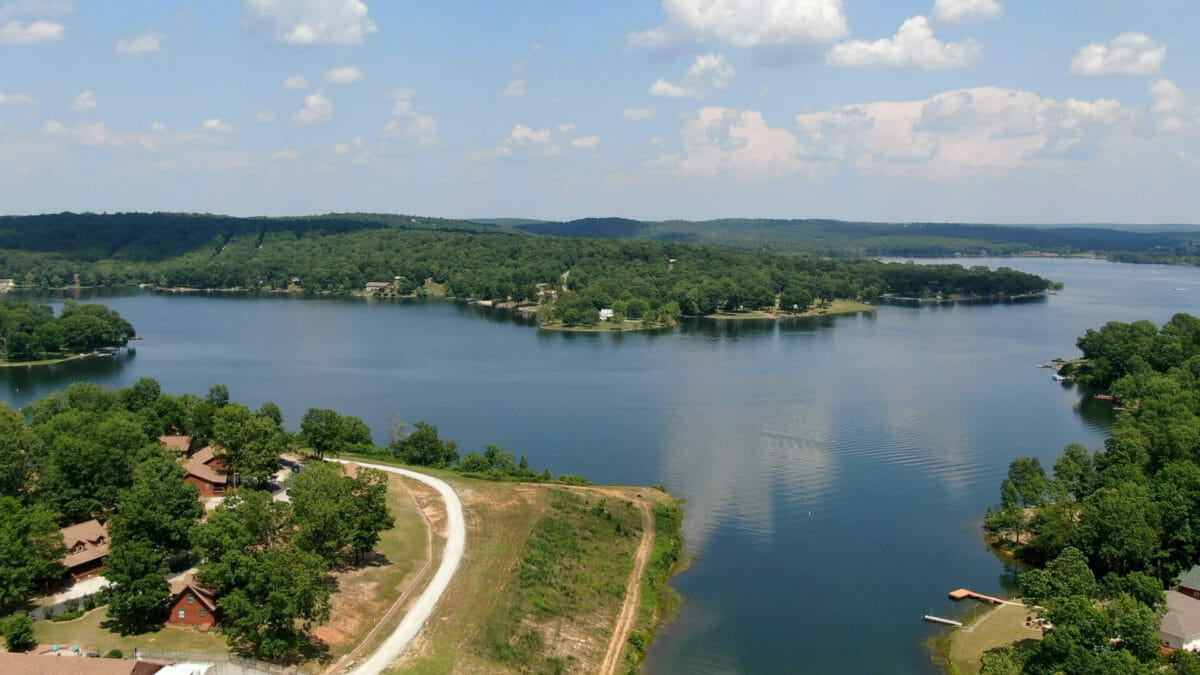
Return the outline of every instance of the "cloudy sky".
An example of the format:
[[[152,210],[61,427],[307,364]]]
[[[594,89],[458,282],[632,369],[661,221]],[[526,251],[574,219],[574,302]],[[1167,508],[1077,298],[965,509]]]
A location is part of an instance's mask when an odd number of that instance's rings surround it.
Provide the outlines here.
[[[1200,207],[1200,2],[1193,0],[586,0],[208,0],[0,0],[0,213],[155,210],[278,215],[350,211],[397,212],[449,217],[522,217],[558,219],[608,215],[638,218],[811,217],[897,221],[1199,223]]]

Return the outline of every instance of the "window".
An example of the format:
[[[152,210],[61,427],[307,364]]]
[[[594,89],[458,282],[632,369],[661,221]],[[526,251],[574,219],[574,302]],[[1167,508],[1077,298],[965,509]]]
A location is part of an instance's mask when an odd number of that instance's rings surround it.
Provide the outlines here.
[[[205,609],[201,608],[198,613],[201,618],[205,617],[207,614]]]
[[[188,605],[193,604],[195,603],[195,599],[193,595],[190,594],[186,596],[186,601]]]
[[[181,620],[186,618],[186,610],[182,608],[178,610],[177,615],[178,619],[182,619]]]

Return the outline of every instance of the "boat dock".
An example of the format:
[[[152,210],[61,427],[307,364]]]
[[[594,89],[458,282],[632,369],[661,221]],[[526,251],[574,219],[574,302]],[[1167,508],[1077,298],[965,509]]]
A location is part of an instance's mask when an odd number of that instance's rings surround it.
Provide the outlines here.
[[[959,627],[963,626],[961,622],[931,615],[924,615],[922,618],[926,621],[936,623]]]
[[[1007,600],[975,592],[964,588],[960,588],[949,592],[949,598],[956,600],[960,600],[968,598],[976,599],[995,604],[1008,604]]]

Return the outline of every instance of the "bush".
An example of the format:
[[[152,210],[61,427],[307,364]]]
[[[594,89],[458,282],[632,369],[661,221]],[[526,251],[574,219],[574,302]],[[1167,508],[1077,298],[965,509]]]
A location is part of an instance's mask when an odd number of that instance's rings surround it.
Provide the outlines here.
[[[63,603],[64,607],[66,613],[71,613],[75,612],[80,608],[81,601],[77,598],[66,599]]]
[[[85,613],[81,610],[76,609],[76,610],[65,611],[61,614],[47,619],[53,622],[64,622],[73,620],[80,617]]]
[[[6,643],[7,650],[11,652],[24,652],[36,646],[33,627],[34,621],[29,615],[21,613],[3,622],[2,630]]]
[[[582,476],[569,474],[561,474],[558,479],[561,482],[570,485],[583,486],[587,486],[592,484],[587,478]]]
[[[104,656],[104,658],[113,659],[123,659],[123,652],[119,649],[110,649]]]

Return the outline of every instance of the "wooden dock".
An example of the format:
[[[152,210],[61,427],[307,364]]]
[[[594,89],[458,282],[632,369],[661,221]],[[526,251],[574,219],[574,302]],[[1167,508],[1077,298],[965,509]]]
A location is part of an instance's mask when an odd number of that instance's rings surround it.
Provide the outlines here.
[[[975,592],[965,588],[962,588],[949,592],[950,599],[960,600],[970,598],[979,600],[995,604],[1007,604],[1007,600]]]
[[[963,623],[953,620],[931,615],[925,615],[922,617],[925,621],[953,626],[961,627]]]

